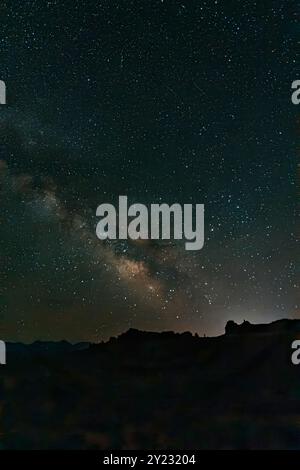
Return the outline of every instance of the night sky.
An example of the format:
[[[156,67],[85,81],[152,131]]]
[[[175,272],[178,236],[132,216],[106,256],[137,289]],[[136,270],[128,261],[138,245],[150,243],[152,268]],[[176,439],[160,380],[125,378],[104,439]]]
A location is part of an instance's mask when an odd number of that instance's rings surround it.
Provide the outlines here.
[[[169,0],[131,1],[35,0],[23,2],[10,0],[0,2],[0,78],[6,82],[8,104],[0,108],[0,339],[19,341],[48,340],[99,341],[120,333],[131,327],[149,330],[188,330],[203,335],[222,334],[227,320],[265,322],[288,317],[299,317],[299,300],[296,267],[296,227],[297,165],[299,133],[298,108],[291,103],[291,82],[300,78],[295,56],[299,33],[294,1],[186,1]],[[205,245],[201,251],[185,251],[183,242],[123,241],[101,242],[96,236],[96,207],[103,202],[117,204],[118,195],[128,195],[130,203],[205,203]]]

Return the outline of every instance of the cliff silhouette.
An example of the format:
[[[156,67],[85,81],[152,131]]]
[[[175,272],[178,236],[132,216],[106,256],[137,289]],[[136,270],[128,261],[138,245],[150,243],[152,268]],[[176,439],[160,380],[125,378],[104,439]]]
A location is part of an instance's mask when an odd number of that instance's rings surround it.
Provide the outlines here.
[[[73,345],[66,342],[38,342],[28,345],[17,343],[7,343],[7,365],[0,367],[0,449],[174,449],[274,448],[281,449],[300,448],[299,416],[300,408],[300,369],[291,362],[291,342],[300,337],[300,320],[280,320],[270,324],[256,325],[245,322],[239,325],[233,322],[227,322],[224,335],[217,337],[200,337],[191,333],[147,332],[131,329],[118,337],[101,344],[82,343]]]

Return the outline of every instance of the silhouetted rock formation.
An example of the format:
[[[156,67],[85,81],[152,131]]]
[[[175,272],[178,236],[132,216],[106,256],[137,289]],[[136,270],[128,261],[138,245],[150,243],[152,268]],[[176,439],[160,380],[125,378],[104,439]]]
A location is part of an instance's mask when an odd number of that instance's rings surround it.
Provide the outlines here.
[[[232,334],[238,335],[251,334],[275,334],[296,333],[300,332],[300,320],[294,319],[295,320],[287,319],[281,319],[268,324],[252,324],[248,321],[238,324],[233,321],[228,321],[225,328],[225,332],[227,335]]]
[[[268,325],[255,325],[245,322],[240,325],[228,321],[225,334],[215,338],[205,338],[190,334],[141,332],[133,329],[105,343],[72,345],[66,342],[52,343],[35,342],[31,345],[7,344],[7,366],[0,366],[0,448],[27,449],[36,448],[116,449],[237,448],[300,448],[299,422],[300,404],[300,369],[291,363],[291,343],[300,333],[298,320],[282,320]]]

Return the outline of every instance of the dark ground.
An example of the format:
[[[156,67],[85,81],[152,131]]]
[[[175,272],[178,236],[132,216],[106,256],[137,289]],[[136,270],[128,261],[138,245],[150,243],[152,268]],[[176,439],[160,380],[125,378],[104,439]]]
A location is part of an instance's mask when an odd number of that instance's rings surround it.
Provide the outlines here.
[[[291,342],[300,336],[300,321],[281,320],[270,325],[260,326],[227,324],[226,335],[216,338],[197,338],[190,334],[158,333],[147,333],[131,330],[118,338],[100,345],[57,343],[35,343],[31,345],[7,344],[7,365],[0,368],[0,448],[5,449],[175,449],[273,448],[278,449],[300,448],[300,368],[291,363]]]

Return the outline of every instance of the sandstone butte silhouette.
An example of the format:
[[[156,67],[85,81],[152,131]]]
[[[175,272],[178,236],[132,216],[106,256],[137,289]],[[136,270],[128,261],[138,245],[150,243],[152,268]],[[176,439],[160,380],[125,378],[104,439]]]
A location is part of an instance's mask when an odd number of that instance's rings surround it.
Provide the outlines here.
[[[239,325],[232,321],[227,323],[224,334],[218,337],[200,337],[191,333],[145,332],[132,329],[104,343],[36,342],[32,344],[7,343],[7,365],[0,367],[0,449],[221,449],[234,448],[291,449],[300,448],[300,367],[291,363],[291,342],[300,337],[300,320],[285,319],[268,324],[254,325],[246,321]]]

